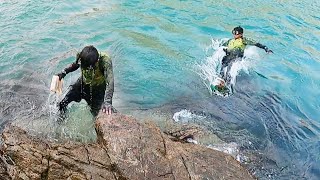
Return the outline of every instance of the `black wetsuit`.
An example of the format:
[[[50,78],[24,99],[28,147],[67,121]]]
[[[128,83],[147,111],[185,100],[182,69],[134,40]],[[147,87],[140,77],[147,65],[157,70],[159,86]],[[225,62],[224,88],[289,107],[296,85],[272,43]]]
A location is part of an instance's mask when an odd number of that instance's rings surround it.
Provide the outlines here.
[[[71,101],[80,102],[83,98],[87,102],[91,109],[91,113],[96,116],[101,108],[102,104],[105,103],[112,105],[112,100],[114,89],[114,82],[113,77],[112,62],[110,58],[105,54],[100,55],[100,57],[96,66],[95,69],[90,71],[83,68],[81,68],[81,77],[72,85],[71,85],[69,90],[63,100],[58,104],[59,110],[63,113],[65,112],[68,105]],[[80,66],[76,61],[64,70],[66,74],[73,71],[77,70]]]

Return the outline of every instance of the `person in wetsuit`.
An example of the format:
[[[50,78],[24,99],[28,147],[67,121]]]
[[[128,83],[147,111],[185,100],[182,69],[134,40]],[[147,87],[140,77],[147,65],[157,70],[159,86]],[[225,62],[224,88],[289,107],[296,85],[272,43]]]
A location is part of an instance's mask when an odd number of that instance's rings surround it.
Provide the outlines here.
[[[243,37],[243,28],[239,26],[235,27],[232,31],[233,36],[234,34],[234,38],[229,40],[222,45],[227,47],[223,49],[226,53],[222,60],[222,64],[220,72],[221,77],[225,80],[226,84],[227,83],[229,82],[231,78],[229,72],[231,68],[232,64],[232,63],[236,61],[236,59],[243,58],[244,54],[244,51],[247,45],[253,45],[265,50],[268,53],[273,53],[273,51],[271,50],[266,46],[249,39],[245,37]],[[223,86],[225,85],[222,81],[223,85]]]
[[[71,101],[80,102],[82,98],[87,102],[91,109],[91,112],[94,117],[97,115],[100,109],[107,114],[112,114],[115,110],[112,105],[112,100],[114,89],[114,80],[113,75],[112,60],[107,54],[103,53],[98,53],[97,49],[93,46],[85,46],[81,52],[77,54],[76,61],[63,70],[61,73],[57,74],[60,80],[64,78],[67,74],[81,68],[81,75],[78,79],[74,84],[70,86],[69,90],[66,95],[58,104],[59,111],[63,114],[65,113],[68,105]]]

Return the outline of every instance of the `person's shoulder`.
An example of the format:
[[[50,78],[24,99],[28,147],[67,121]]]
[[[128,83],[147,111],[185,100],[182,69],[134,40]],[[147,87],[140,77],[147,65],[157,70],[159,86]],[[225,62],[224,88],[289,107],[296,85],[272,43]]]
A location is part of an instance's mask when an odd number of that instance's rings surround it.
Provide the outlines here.
[[[246,37],[244,37],[242,38],[244,42],[247,42],[251,44],[251,43],[255,43],[256,41],[254,39]]]
[[[228,44],[232,39],[231,38],[229,39],[223,39],[222,47],[223,46],[227,46]]]
[[[100,53],[100,60],[103,65],[104,68],[106,68],[112,64],[112,61],[108,53],[104,52],[100,52],[99,55]]]
[[[105,62],[111,62],[111,58],[108,53],[104,52],[100,52],[100,59]]]
[[[101,52],[99,53],[101,58],[104,59],[111,59],[108,53],[104,52]]]

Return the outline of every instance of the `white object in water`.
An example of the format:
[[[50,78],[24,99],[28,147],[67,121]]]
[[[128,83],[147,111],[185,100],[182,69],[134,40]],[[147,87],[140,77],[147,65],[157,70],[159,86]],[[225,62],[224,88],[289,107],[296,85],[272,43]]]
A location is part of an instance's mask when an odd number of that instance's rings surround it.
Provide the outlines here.
[[[191,113],[189,110],[183,109],[185,110],[182,110],[178,112],[176,112],[173,116],[173,120],[176,122],[188,123],[189,122],[199,120],[205,118],[202,116]]]
[[[190,143],[197,144],[198,144],[198,142],[192,138],[187,138],[186,141]]]
[[[57,95],[61,95],[62,93],[63,80],[59,80],[59,77],[56,75],[55,74],[52,78],[50,89],[50,91],[59,94]]]

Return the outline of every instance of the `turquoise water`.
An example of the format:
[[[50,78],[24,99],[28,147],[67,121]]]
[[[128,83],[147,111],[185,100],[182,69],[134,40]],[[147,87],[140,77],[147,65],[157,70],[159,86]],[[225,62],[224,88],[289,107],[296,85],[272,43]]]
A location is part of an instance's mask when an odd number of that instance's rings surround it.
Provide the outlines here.
[[[0,121],[2,129],[7,123],[16,121],[28,127],[48,119],[48,91],[52,75],[60,71],[75,59],[75,53],[86,45],[94,45],[101,51],[108,51],[113,57],[115,80],[114,106],[121,112],[129,114],[136,111],[155,110],[170,114],[186,109],[207,117],[197,121],[227,142],[235,142],[240,145],[243,153],[253,159],[245,165],[261,179],[320,179],[320,110],[320,77],[319,73],[320,63],[320,28],[319,1],[275,1],[249,0],[241,4],[237,1],[168,1],[115,0],[101,1],[24,1],[0,1],[0,27],[1,31],[0,46]],[[238,24],[244,27],[246,36],[256,40],[273,50],[275,54],[267,55],[260,49],[252,48],[248,51],[255,55],[253,59],[237,74],[234,94],[227,98],[211,96],[203,80],[199,75],[199,66],[214,60],[214,55],[217,51],[214,45],[219,40],[231,37],[231,29]],[[79,72],[67,76],[65,80],[65,89],[79,76]],[[88,113],[84,104],[72,108],[73,112]],[[82,124],[82,120],[72,125]]]

